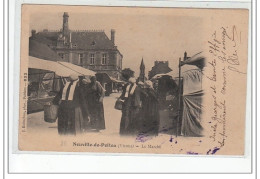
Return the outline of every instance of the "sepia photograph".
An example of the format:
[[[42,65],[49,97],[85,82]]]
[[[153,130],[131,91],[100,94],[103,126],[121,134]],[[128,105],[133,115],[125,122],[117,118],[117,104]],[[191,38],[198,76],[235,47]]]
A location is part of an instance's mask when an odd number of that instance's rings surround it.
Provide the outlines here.
[[[247,81],[248,27],[248,11],[241,9],[199,9],[177,8],[121,7],[43,5],[42,5],[22,5],[22,11],[20,85],[20,111],[18,148],[22,151],[88,152],[115,153],[177,154],[192,155],[244,155],[245,132]]]

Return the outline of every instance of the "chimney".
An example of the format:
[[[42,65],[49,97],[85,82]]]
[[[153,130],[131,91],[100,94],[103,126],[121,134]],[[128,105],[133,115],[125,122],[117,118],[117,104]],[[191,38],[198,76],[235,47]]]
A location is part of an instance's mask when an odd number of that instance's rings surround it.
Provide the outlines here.
[[[69,22],[68,21],[69,17],[68,12],[64,12],[63,19],[63,34],[64,36],[69,35]]]
[[[36,33],[36,30],[32,29],[34,30],[31,30],[31,36],[34,37]]]
[[[111,40],[114,45],[115,43],[115,30],[113,29],[111,29]]]

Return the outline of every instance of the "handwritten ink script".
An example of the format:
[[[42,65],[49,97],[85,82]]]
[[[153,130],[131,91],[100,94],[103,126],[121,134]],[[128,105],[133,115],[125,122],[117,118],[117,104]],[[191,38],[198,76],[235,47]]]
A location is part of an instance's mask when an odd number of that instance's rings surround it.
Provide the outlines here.
[[[214,154],[223,147],[228,139],[226,122],[228,121],[227,106],[228,101],[225,99],[228,95],[227,91],[231,83],[231,79],[227,78],[229,73],[235,73],[238,75],[245,75],[246,73],[241,70],[239,53],[239,49],[241,42],[241,33],[235,25],[233,26],[225,27],[221,27],[215,30],[212,34],[208,43],[208,50],[210,54],[207,66],[208,66],[209,72],[206,78],[211,81],[210,94],[213,108],[212,109],[210,122],[210,139],[214,142],[215,146],[208,151],[215,151],[213,152],[207,152],[207,154]]]
[[[243,74],[247,74],[239,69],[240,65],[240,60],[238,54],[239,45],[241,44],[241,32],[238,32],[238,31],[235,25],[231,27],[222,27],[214,32],[213,33],[210,40],[208,42],[209,47],[209,51],[212,55],[212,59],[209,63],[213,68],[213,75],[212,80],[216,80],[216,69],[215,69],[218,62],[222,63],[226,66],[228,70],[238,73]]]

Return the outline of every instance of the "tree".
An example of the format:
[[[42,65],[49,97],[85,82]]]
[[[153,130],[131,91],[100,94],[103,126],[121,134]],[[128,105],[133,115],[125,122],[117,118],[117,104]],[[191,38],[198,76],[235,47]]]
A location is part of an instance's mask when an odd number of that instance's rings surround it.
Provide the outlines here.
[[[122,71],[122,77],[126,80],[127,80],[131,77],[134,77],[134,74],[135,72],[129,68],[124,68]]]

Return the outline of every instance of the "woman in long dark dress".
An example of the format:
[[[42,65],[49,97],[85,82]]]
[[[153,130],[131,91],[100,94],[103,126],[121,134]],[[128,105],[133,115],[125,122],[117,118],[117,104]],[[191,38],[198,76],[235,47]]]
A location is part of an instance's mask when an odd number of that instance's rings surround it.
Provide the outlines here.
[[[89,112],[90,114],[90,126],[92,129],[96,129],[97,131],[105,129],[104,109],[103,104],[103,100],[105,93],[105,91],[101,84],[97,81],[95,76],[91,77],[91,82],[88,87],[88,93],[86,97],[87,99]]]
[[[64,135],[71,134],[75,135],[79,133],[84,132],[85,128],[85,124],[88,119],[89,119],[89,115],[87,108],[87,104],[85,100],[84,99],[84,93],[82,89],[79,84],[78,76],[76,75],[70,75],[70,81],[66,83],[66,84],[60,91],[56,96],[53,101],[53,104],[58,105],[59,105],[58,116],[58,132],[60,135]]]
[[[153,88],[153,85],[151,81],[146,81],[145,84],[145,90],[146,96],[147,97],[143,98],[142,105],[142,110],[143,112],[142,117],[143,115],[141,131],[140,132],[144,134],[157,135],[158,135],[159,125],[159,116],[158,99],[156,93]]]

